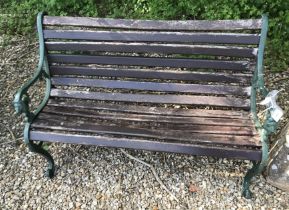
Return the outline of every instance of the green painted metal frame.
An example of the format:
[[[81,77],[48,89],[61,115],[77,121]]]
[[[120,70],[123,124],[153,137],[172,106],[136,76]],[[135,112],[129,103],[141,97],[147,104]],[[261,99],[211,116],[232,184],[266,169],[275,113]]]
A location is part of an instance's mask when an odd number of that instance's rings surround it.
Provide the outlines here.
[[[31,124],[33,120],[44,107],[49,99],[51,88],[51,82],[48,63],[46,53],[44,42],[42,22],[44,13],[40,12],[37,16],[37,28],[39,39],[39,61],[38,66],[34,74],[33,78],[23,85],[17,92],[14,98],[13,104],[17,114],[24,114],[25,118],[24,138],[24,142],[29,146],[30,151],[35,152],[41,155],[46,158],[49,164],[47,172],[47,176],[51,178],[53,176],[55,168],[54,165],[54,161],[51,155],[47,151],[42,148],[42,142],[37,144],[29,140],[29,129]],[[29,108],[29,101],[30,103],[28,92],[29,88],[39,80],[44,78],[46,82],[46,86],[45,95],[40,104],[32,113]]]
[[[262,144],[262,160],[259,162],[253,162],[253,167],[250,169],[248,171],[244,178],[242,195],[247,198],[251,198],[252,194],[249,189],[250,181],[254,176],[260,174],[264,170],[267,165],[269,156],[269,140],[268,138],[270,134],[276,130],[277,124],[270,115],[269,109],[266,113],[266,118],[263,124],[258,118],[256,110],[257,106],[256,98],[257,92],[260,92],[263,97],[267,97],[268,91],[265,86],[264,79],[263,67],[264,55],[265,44],[267,35],[268,27],[268,15],[264,14],[262,17],[262,22],[261,35],[259,43],[257,61],[257,66],[253,76],[251,94],[251,113],[256,127],[259,132],[261,138]]]

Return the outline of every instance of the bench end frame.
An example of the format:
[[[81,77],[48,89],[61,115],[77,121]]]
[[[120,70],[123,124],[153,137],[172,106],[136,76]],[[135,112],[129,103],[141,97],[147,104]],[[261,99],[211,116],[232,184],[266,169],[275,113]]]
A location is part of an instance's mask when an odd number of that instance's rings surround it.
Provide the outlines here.
[[[259,162],[253,161],[253,168],[249,169],[244,178],[243,185],[242,195],[248,199],[252,198],[252,194],[249,188],[250,182],[253,177],[263,172],[268,163],[269,155],[269,135],[274,132],[275,132],[277,127],[277,123],[273,120],[268,109],[266,112],[266,118],[264,122],[265,123],[261,123],[257,115],[257,110],[256,105],[257,107],[256,98],[257,92],[260,92],[263,97],[267,97],[268,91],[265,86],[263,69],[264,67],[264,55],[265,45],[268,29],[268,15],[263,13],[262,18],[262,22],[261,35],[259,43],[257,61],[257,66],[252,80],[251,99],[250,97],[251,103],[251,112],[256,128],[259,132],[262,144],[262,160]]]
[[[44,107],[49,99],[51,88],[51,83],[49,69],[44,42],[42,22],[43,20],[44,12],[40,12],[37,16],[37,29],[39,40],[39,61],[38,66],[32,78],[26,83],[16,92],[13,103],[15,110],[18,115],[23,114],[25,118],[24,137],[24,141],[28,146],[31,152],[37,153],[43,156],[48,162],[48,169],[45,174],[50,178],[52,178],[55,170],[54,161],[51,155],[46,150],[42,148],[42,141],[37,144],[30,140],[29,135],[30,125],[33,120]],[[40,104],[34,111],[30,111],[29,106],[30,98],[28,92],[29,88],[39,80],[45,79],[46,85],[45,95]]]

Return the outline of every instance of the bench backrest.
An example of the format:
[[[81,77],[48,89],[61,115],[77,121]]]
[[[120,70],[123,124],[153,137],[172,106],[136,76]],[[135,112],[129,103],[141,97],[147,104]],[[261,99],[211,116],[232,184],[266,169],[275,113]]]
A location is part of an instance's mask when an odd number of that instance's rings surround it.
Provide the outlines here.
[[[249,110],[250,106],[249,98],[252,75],[255,69],[259,42],[262,19],[251,20],[183,21],[122,20],[117,19],[74,17],[61,17],[43,16],[43,32],[53,86],[50,96],[58,98],[76,98],[135,103],[141,103],[146,105],[157,104],[179,104],[187,107],[206,106],[217,108],[228,108]]]

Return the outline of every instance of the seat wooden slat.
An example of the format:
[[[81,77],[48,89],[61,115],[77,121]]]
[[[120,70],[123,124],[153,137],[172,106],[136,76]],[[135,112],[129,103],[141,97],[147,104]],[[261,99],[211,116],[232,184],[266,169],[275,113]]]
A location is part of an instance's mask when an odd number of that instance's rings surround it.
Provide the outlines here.
[[[57,119],[55,115],[41,114],[30,127],[34,128],[38,128],[71,132],[82,132],[117,135],[136,137],[152,138],[162,140],[184,142],[192,142],[202,144],[210,144],[214,143],[227,145],[242,146],[260,147],[260,143],[258,143],[258,139],[249,128],[243,127],[209,126],[201,126],[195,125],[186,130],[178,129],[171,130],[161,126],[155,126],[153,127],[137,125],[122,126],[116,125],[103,125],[103,123],[90,121],[84,118],[80,119],[68,116],[64,117],[60,115]]]
[[[167,124],[172,124],[172,126],[166,126],[174,129],[177,124],[181,124],[181,127],[190,127],[190,125],[215,125],[241,127],[248,127],[252,128],[253,126],[252,120],[248,118],[246,119],[219,118],[207,117],[170,116],[166,116],[149,114],[144,114],[140,113],[136,114],[132,113],[107,112],[100,112],[93,109],[89,110],[81,108],[63,107],[55,107],[49,105],[44,108],[42,112],[58,115],[69,115],[79,117],[84,117],[92,119],[113,120],[117,120],[139,122],[151,122]]]
[[[247,57],[252,58],[256,57],[257,53],[257,48],[239,47],[231,46],[197,45],[171,44],[149,43],[123,43],[99,42],[46,42],[45,44],[48,51],[83,51],[106,52],[123,52],[130,53],[128,52],[137,53],[153,53],[176,54],[196,54],[207,55],[226,56]]]
[[[229,138],[223,138],[227,140],[232,140],[231,144],[235,145],[252,146],[256,146],[257,138],[253,138],[254,135],[249,128],[239,127],[231,127],[209,126],[190,126],[190,130],[186,129],[182,130],[179,126],[178,129],[172,130],[165,127],[164,128],[158,127],[152,128],[148,128],[144,126],[140,128],[123,128],[116,126],[108,126],[97,124],[92,124],[92,121],[86,123],[76,118],[66,117],[69,119],[79,120],[78,121],[77,125],[64,120],[66,119],[62,117],[56,118],[52,115],[55,119],[47,119],[48,115],[43,115],[39,120],[35,120],[35,123],[33,127],[45,128],[55,130],[60,130],[88,132],[93,132],[93,129],[95,129],[95,133],[100,133],[115,134],[133,136],[140,136],[148,138],[154,138],[163,139],[163,138],[175,140],[182,140],[186,139],[186,141],[190,140],[199,139],[197,136],[203,134],[208,138],[205,134],[228,135],[231,137]],[[154,136],[151,134],[155,132],[155,133],[159,134]],[[242,140],[244,141],[236,143],[235,141]],[[248,140],[252,141],[250,145],[247,141]],[[57,120],[59,119],[63,120],[60,122]],[[215,141],[213,137],[211,141]],[[56,121],[56,124],[52,123]],[[239,138],[237,137],[242,136]]]
[[[214,85],[191,84],[173,83],[169,83],[147,82],[129,81],[113,80],[89,79],[75,78],[59,77],[52,77],[51,80],[53,85],[64,86],[68,86],[91,87],[95,87],[115,89],[123,89],[138,90],[155,91],[168,92],[191,93],[207,94],[226,95],[239,95],[248,96],[250,92],[249,88],[243,87],[234,86]]]
[[[44,16],[43,23],[44,25],[53,26],[57,25],[62,26],[68,25],[69,26],[95,27],[106,28],[132,29],[151,30],[161,30],[174,31],[185,30],[189,31],[194,30],[206,30],[204,31],[213,30],[230,30],[253,29],[261,29],[261,19],[255,19],[233,20],[187,20],[183,21],[179,20],[165,20],[167,21],[159,20],[143,20],[121,19],[100,18],[82,17],[62,17],[48,16]]]
[[[43,33],[45,39],[57,39],[80,40],[84,40],[107,41],[119,41],[142,42],[158,42],[181,43],[198,43],[233,44],[256,45],[259,43],[259,34],[252,34],[230,33],[196,33],[174,32],[142,32],[120,31],[102,31],[62,30],[44,30]]]
[[[51,96],[56,97],[71,98],[88,99],[108,101],[121,101],[143,103],[148,103],[171,104],[176,104],[199,105],[218,106],[229,107],[242,108],[248,110],[250,107],[250,101],[246,99],[235,98],[225,97],[203,96],[176,95],[171,94],[169,95],[140,94],[108,93],[103,92],[99,92],[77,91],[69,90],[51,89]]]
[[[178,58],[160,58],[128,56],[100,56],[78,55],[52,54],[49,54],[48,57],[49,62],[54,63],[58,63],[65,64],[69,63],[76,64],[93,64],[116,65],[144,66],[157,67],[164,67],[191,68],[214,69],[232,70],[241,71],[248,70],[249,66],[249,61],[237,61],[215,60],[188,59]]]
[[[119,104],[105,103],[95,102],[97,101],[76,100],[72,101],[63,99],[50,99],[48,102],[48,106],[60,107],[69,108],[76,108],[103,111],[122,113],[144,114],[151,115],[169,116],[173,117],[175,116],[182,117],[186,117],[215,118],[238,119],[251,120],[249,113],[244,111],[222,110],[195,109],[168,108],[147,106],[137,105]]]
[[[120,77],[136,78],[145,79],[173,80],[194,81],[220,82],[249,84],[253,75],[239,74],[232,74],[218,73],[194,72],[184,71],[162,70],[157,70],[151,69],[153,70],[143,69],[131,69],[97,68],[90,67],[68,66],[57,66],[53,65],[49,68],[52,75],[72,75],[95,76]]]
[[[117,138],[102,136],[97,136],[74,134],[64,133],[60,133],[48,131],[47,132],[41,131],[30,131],[30,140],[53,142],[72,143],[88,145],[94,145],[112,147],[119,147],[135,149],[140,149],[154,151],[172,152],[189,154],[198,155],[207,155],[219,157],[234,158],[250,160],[261,160],[261,151],[259,148],[258,150],[246,148],[233,148],[221,146],[222,147],[212,146],[207,146],[195,144],[174,143],[163,141],[153,141],[141,139],[133,138],[135,139],[123,138]]]

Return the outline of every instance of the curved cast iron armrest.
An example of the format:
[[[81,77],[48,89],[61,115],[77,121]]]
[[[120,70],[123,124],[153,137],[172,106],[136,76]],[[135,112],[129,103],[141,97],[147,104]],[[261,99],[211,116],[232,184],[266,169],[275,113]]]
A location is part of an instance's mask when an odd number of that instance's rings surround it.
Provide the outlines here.
[[[50,78],[42,68],[42,66],[38,66],[38,67],[32,79],[31,79],[27,82],[16,92],[13,103],[16,113],[20,115],[20,114],[24,114],[26,123],[27,122],[31,122],[31,121],[34,117],[40,110],[43,106],[42,104],[47,102],[47,94],[49,97],[50,85]],[[41,103],[35,111],[30,111],[29,106],[30,98],[27,92],[31,86],[33,86],[37,81],[38,80],[42,78],[43,77],[44,77],[46,81],[46,93]]]
[[[257,61],[257,67],[254,73],[253,82],[252,80],[251,101],[251,111],[256,127],[260,132],[262,137],[265,129],[266,135],[264,136],[268,136],[268,135],[276,130],[277,122],[274,121],[271,116],[270,111],[266,110],[266,118],[264,122],[265,123],[261,123],[257,115],[256,110],[257,103],[256,102],[256,98],[257,92],[260,92],[264,99],[266,97],[269,92],[267,88],[265,86],[263,68],[264,54],[266,38],[268,30],[268,16],[269,15],[266,14],[262,15],[262,26],[261,33],[258,50]],[[261,139],[265,139],[265,137],[263,138]]]
[[[26,83],[16,92],[13,103],[15,110],[17,114],[24,114],[26,122],[31,123],[31,122],[44,106],[48,100],[50,92],[51,86],[51,84],[49,72],[47,59],[45,51],[43,33],[42,26],[43,12],[40,12],[37,17],[37,28],[39,39],[39,61],[38,66],[36,70],[32,79],[31,79]],[[32,112],[29,108],[29,103],[30,101],[29,96],[27,92],[32,85],[38,80],[42,78],[46,79],[46,88],[45,95],[37,109]]]

